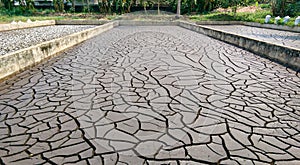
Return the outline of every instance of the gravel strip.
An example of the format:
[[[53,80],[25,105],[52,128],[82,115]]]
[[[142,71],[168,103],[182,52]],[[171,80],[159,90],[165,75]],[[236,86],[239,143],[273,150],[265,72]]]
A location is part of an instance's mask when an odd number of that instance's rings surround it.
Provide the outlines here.
[[[0,55],[2,55],[19,50],[25,48],[35,45],[39,43],[47,41],[64,36],[81,31],[91,28],[96,27],[93,25],[54,25],[56,26],[35,27],[37,28],[22,29],[10,31],[2,32],[0,34]]]
[[[254,38],[264,41],[278,44],[296,48],[299,49],[300,47],[300,33],[290,32],[277,30],[260,28],[256,27],[247,26],[239,25],[206,25],[209,27],[217,29],[234,33]]]

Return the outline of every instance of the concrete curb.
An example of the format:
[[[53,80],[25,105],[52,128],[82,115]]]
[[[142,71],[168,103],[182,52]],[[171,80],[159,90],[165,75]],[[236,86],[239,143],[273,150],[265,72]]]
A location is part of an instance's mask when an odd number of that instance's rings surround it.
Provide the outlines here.
[[[265,28],[269,29],[278,30],[294,32],[300,33],[300,27],[296,26],[292,27],[280,25],[270,24],[263,24],[252,22],[233,21],[199,21],[195,23],[199,25],[242,25],[256,27],[261,28]]]
[[[243,22],[239,21],[197,21],[196,24],[201,25],[243,25]]]
[[[176,22],[172,21],[143,21],[127,20],[118,20],[120,21],[116,21],[119,22],[119,26],[177,26],[178,24],[177,20]]]
[[[6,31],[20,29],[36,27],[45,26],[55,25],[55,21],[53,20],[47,20],[43,21],[37,21],[26,23],[28,22],[19,22],[15,24],[0,24],[0,32],[2,31]]]
[[[262,41],[236,34],[207,27],[199,25],[192,23],[180,21],[178,26],[180,26],[187,29],[192,30],[211,37],[228,43],[245,49],[249,51],[267,58],[294,69],[297,71],[300,71],[300,49],[298,49],[286,46],[279,45]]]
[[[270,24],[263,24],[252,22],[243,22],[243,25],[257,27],[261,28],[265,28],[277,30],[287,31],[300,33],[300,27],[296,26],[292,27],[280,25]]]
[[[126,16],[122,15],[124,16],[120,16],[116,19],[119,20],[136,20],[134,19],[141,20],[151,20],[149,21],[155,20],[159,20],[164,21],[169,20],[167,21],[172,21],[177,19],[176,16],[177,15],[128,15]]]
[[[111,21],[106,20],[56,20],[55,23],[57,25],[102,25]]]
[[[115,21],[111,23],[109,23],[79,32],[66,36],[49,41],[24,49],[4,55],[5,56],[0,56],[0,80],[4,79],[29,67],[37,64],[55,55],[59,52],[82,42],[112,28],[118,25]]]

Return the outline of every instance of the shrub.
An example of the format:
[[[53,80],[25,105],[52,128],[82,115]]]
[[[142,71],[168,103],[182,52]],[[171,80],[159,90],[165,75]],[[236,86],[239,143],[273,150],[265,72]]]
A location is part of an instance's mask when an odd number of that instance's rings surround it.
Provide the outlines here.
[[[300,1],[299,1],[295,3],[292,3],[288,4],[285,10],[285,15],[294,16],[296,16],[300,14]]]
[[[278,15],[282,17],[287,15],[291,16],[295,16],[299,13],[300,9],[300,2],[299,0],[297,1],[278,0],[271,0],[271,7],[273,15]]]
[[[268,3],[269,4],[260,4],[260,7],[263,9],[270,9],[271,7],[272,6]]]

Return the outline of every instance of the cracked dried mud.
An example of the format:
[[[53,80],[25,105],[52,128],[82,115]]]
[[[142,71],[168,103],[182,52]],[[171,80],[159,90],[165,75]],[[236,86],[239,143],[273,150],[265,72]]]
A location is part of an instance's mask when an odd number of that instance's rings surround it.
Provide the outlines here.
[[[167,26],[159,27],[128,27],[115,28],[83,43],[42,64],[31,68],[0,84],[0,164],[198,164],[300,164],[300,75],[292,70],[239,48],[191,31],[178,27]]]

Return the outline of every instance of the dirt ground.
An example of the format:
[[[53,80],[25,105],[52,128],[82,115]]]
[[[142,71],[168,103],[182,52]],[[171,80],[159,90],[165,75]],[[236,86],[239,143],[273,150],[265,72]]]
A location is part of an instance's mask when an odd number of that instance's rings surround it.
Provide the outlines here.
[[[261,10],[261,9],[260,7],[252,6],[248,6],[246,7],[239,7],[237,10],[237,12],[248,12],[253,13],[259,10]],[[231,12],[231,8],[219,8],[215,10],[218,12]]]

